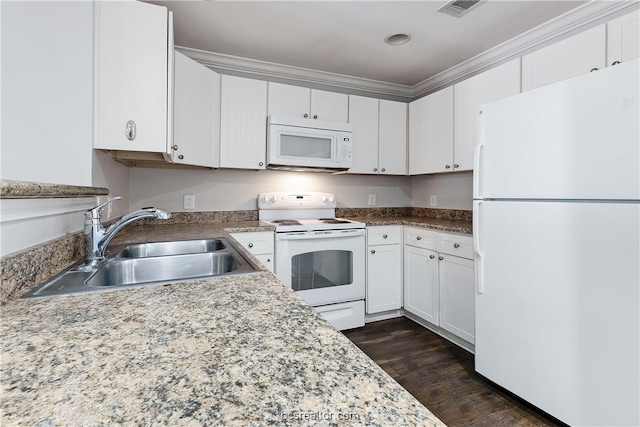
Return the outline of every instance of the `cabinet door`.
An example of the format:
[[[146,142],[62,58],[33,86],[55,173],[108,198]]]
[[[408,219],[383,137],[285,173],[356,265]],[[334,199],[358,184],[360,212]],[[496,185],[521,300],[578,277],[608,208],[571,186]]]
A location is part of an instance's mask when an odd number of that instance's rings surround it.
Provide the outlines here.
[[[212,167],[219,166],[220,85],[220,75],[179,52],[175,52],[174,93],[174,159],[175,163]]]
[[[296,86],[270,82],[268,84],[268,115],[278,115],[294,117],[308,117],[310,106],[310,97],[311,91],[307,88]]]
[[[261,262],[271,271],[274,271],[274,231],[258,231],[256,232],[241,232],[231,233],[231,236],[235,239]]]
[[[439,308],[438,297],[438,257],[437,252],[425,249],[404,245],[404,310],[414,314],[419,317],[435,325],[438,325],[439,316],[438,312]]]
[[[95,70],[94,74],[95,124],[94,148],[133,151],[170,153],[167,130],[169,109],[169,66],[169,53],[173,54],[173,40],[169,32],[169,17],[167,8],[140,2],[95,2]]]
[[[370,174],[376,174],[378,170],[378,109],[379,103],[378,99],[351,95],[349,98],[349,123],[353,125],[353,148],[352,165],[349,169],[349,173]]]
[[[640,13],[638,10],[610,21],[607,24],[607,66],[613,65],[616,61],[621,62],[640,57]]]
[[[599,69],[605,67],[606,59],[606,23],[563,40],[522,57],[522,92],[589,72],[593,69]]]
[[[266,128],[267,106],[267,83],[263,81],[223,75],[221,93],[221,129],[220,166],[229,168],[250,169],[265,169],[266,155]]]
[[[367,274],[366,312],[369,314],[402,308],[402,249],[400,244],[394,244],[390,245],[368,246]]]
[[[349,95],[319,90],[311,90],[311,105],[310,110],[311,118],[326,121],[347,123],[349,118],[348,109],[348,96]]]
[[[440,327],[473,344],[475,329],[475,289],[474,264],[472,260],[441,254],[439,260],[439,279],[440,289],[439,323]]]
[[[476,141],[476,121],[478,110],[481,104],[491,102],[520,93],[520,60],[519,58],[487,71],[454,85],[454,136],[454,170],[464,171],[473,170],[473,158]]]
[[[413,175],[452,171],[453,165],[453,86],[444,89],[413,102],[409,104],[409,174]]]
[[[403,175],[407,175],[407,103],[384,100],[379,100],[379,125],[378,156],[379,172],[382,174]]]

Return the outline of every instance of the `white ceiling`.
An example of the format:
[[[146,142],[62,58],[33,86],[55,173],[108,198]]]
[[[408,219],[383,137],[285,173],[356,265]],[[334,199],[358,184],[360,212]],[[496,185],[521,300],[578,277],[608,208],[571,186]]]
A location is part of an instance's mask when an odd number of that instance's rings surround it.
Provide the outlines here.
[[[502,0],[484,0],[459,19],[436,11],[447,1],[172,1],[160,1],[150,0],[149,3],[164,5],[174,12],[175,45],[215,53],[387,83],[412,87],[448,69],[588,2],[575,0],[560,1]],[[401,32],[409,33],[412,39],[404,45],[392,46],[383,43],[386,36]]]

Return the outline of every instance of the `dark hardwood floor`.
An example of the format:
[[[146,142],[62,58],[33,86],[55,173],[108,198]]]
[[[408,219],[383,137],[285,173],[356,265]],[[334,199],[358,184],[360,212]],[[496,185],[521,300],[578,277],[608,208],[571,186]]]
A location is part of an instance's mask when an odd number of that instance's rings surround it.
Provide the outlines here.
[[[343,332],[347,337],[447,425],[452,427],[459,426],[560,426],[557,422],[501,389],[475,373],[473,355],[408,319],[403,317],[368,324],[364,327]]]

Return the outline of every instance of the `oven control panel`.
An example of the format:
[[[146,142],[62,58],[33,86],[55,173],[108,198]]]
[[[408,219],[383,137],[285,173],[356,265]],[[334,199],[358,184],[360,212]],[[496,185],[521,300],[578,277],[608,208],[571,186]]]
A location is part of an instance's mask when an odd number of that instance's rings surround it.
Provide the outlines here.
[[[286,192],[278,192],[260,193],[258,197],[258,209],[308,209],[331,208],[337,207],[337,202],[334,194],[321,192],[311,192],[290,191]]]

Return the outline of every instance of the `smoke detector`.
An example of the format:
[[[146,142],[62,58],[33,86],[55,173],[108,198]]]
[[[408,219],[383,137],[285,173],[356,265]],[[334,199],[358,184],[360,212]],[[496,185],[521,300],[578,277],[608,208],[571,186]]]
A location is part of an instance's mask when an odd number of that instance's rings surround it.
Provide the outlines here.
[[[481,0],[453,0],[442,7],[437,11],[456,17],[461,17],[468,13],[471,8],[475,7],[479,4]]]

